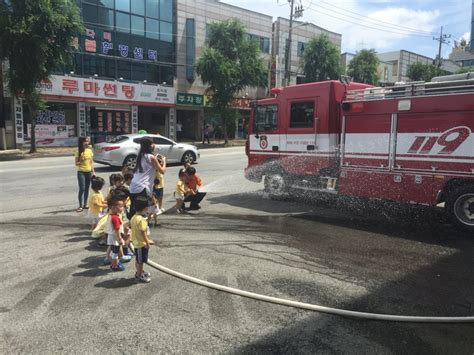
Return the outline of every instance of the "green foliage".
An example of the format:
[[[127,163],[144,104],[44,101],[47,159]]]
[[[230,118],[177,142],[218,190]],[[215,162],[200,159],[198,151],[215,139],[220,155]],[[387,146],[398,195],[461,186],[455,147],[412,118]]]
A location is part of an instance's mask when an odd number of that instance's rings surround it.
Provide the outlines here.
[[[464,67],[459,69],[456,73],[457,74],[462,74],[472,72],[474,72],[474,67],[470,66],[472,67]]]
[[[260,57],[260,52],[256,42],[249,39],[242,24],[238,20],[233,19],[222,22],[210,24],[209,29],[208,41],[197,64],[197,72],[201,77],[203,83],[208,85],[206,93],[212,97],[211,101],[215,108],[222,111],[226,109],[233,98],[246,87],[263,87],[267,86],[268,74]],[[224,130],[227,126],[226,121],[226,117],[232,117],[232,115],[226,115],[222,112]],[[226,143],[227,141],[227,136],[226,131],[224,132]]]
[[[374,49],[363,49],[357,53],[355,57],[351,60],[348,66],[347,75],[351,76],[355,82],[357,82],[369,84],[376,85],[378,81],[378,73],[377,69],[379,62],[376,53]]]
[[[41,99],[37,87],[38,83],[48,78],[53,70],[66,63],[70,60],[73,49],[73,40],[83,29],[78,8],[75,1],[71,0],[12,0],[10,1],[0,1],[0,60],[5,59],[9,60],[9,69],[7,75],[9,89],[14,95],[23,97],[28,105],[32,116],[32,151],[35,151],[34,130],[36,112],[44,107],[44,103]]]
[[[330,40],[326,33],[312,39],[306,47],[301,62],[301,66],[305,75],[305,81],[308,82],[321,81],[333,79],[339,79],[341,73],[340,56],[340,51]]]
[[[447,74],[447,72],[434,65],[430,64],[426,64],[421,62],[417,62],[411,65],[410,65],[407,71],[407,76],[413,81],[424,81],[429,82],[433,77]]]

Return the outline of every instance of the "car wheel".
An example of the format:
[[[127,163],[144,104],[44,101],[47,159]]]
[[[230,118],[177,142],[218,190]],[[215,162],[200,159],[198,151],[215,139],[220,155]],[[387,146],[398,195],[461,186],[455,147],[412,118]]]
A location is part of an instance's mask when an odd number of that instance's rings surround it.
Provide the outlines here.
[[[127,166],[128,169],[132,170],[136,167],[136,163],[137,157],[134,155],[129,155],[131,156],[127,156],[123,163],[123,165]]]
[[[465,186],[461,186],[457,188],[450,192],[446,201],[446,210],[452,222],[462,229],[474,231],[474,185],[469,185]]]
[[[195,162],[196,158],[195,154],[193,152],[189,151],[188,151],[184,153],[182,159],[181,158],[182,163],[186,163],[193,164]]]

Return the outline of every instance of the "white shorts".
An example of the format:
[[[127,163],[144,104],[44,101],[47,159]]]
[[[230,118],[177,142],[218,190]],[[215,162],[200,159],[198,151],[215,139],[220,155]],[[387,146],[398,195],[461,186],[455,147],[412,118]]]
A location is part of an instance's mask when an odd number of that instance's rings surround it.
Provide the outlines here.
[[[101,212],[99,213],[92,213],[89,208],[86,217],[87,218],[94,224],[97,224],[98,222],[105,214]]]

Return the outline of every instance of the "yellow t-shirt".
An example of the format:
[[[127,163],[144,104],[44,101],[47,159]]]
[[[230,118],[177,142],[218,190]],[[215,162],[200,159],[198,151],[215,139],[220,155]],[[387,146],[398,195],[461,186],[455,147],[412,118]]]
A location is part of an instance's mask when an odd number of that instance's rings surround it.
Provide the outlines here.
[[[79,164],[77,166],[78,171],[83,172],[91,172],[92,170],[92,165],[93,153],[91,148],[86,148],[82,154],[81,153],[81,157],[79,157],[79,151],[76,151],[75,156],[75,160],[79,160]]]
[[[90,196],[89,199],[88,203],[89,207],[91,213],[98,214],[102,212],[103,208],[102,206],[105,202],[104,198],[101,191],[97,192],[94,191]]]
[[[132,241],[134,247],[137,248],[141,248],[145,247],[146,244],[144,235],[147,231],[148,224],[146,219],[141,215],[140,214],[136,214],[132,217],[131,221],[131,225]]]
[[[164,174],[160,173],[161,172],[156,171],[156,178],[160,180],[159,184],[154,184],[154,189],[159,189],[164,188]]]
[[[187,192],[187,190],[185,182],[178,180],[177,184],[176,185],[176,194],[183,195]]]

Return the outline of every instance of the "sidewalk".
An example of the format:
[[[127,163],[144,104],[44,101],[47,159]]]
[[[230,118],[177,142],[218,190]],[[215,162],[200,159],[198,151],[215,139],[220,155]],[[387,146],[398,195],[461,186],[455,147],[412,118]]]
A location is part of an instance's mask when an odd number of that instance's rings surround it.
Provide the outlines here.
[[[0,161],[6,161],[44,157],[56,157],[73,156],[77,148],[75,147],[53,147],[45,148],[39,147],[37,149],[37,153],[29,154],[29,149],[22,150],[18,149],[8,150],[0,150]],[[219,140],[211,141],[210,145],[206,144],[202,144],[202,142],[196,142],[186,141],[182,143],[192,144],[198,147],[199,150],[211,149],[216,148],[223,148],[237,146],[245,146],[245,139],[236,139],[234,140],[229,140],[229,144],[227,145],[224,144],[224,140]]]

